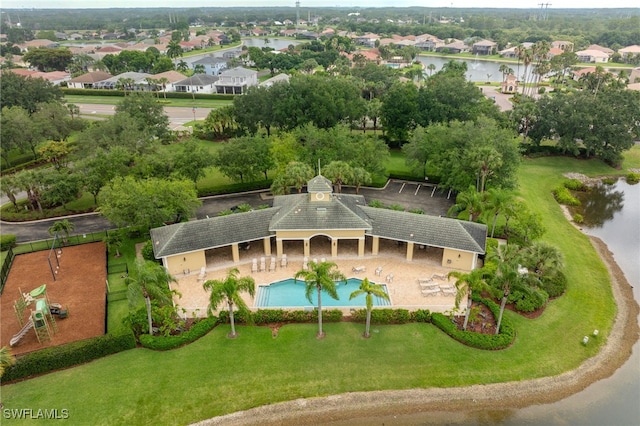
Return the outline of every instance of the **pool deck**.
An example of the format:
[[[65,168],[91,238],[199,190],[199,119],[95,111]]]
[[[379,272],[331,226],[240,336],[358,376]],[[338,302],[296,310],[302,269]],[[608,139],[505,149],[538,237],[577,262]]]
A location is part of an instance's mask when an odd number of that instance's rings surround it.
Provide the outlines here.
[[[401,249],[393,251],[386,250],[375,256],[371,255],[363,257],[351,256],[340,256],[336,259],[326,258],[326,260],[336,263],[340,271],[348,278],[368,279],[372,282],[387,284],[392,308],[402,308],[410,310],[427,309],[433,312],[443,312],[451,310],[454,306],[455,296],[441,293],[433,296],[424,296],[418,279],[428,278],[435,274],[446,276],[452,269],[442,267],[437,260],[437,255],[408,262]],[[204,279],[199,279],[199,273],[175,276],[179,283],[172,284],[172,288],[180,293],[182,297],[174,297],[174,301],[178,305],[180,314],[189,317],[195,315],[201,317],[206,316],[209,293],[203,290],[202,285],[205,280],[225,279],[228,269],[235,267],[239,269],[240,277],[247,276],[254,278],[257,287],[293,277],[297,271],[302,270],[303,256],[288,256],[287,267],[282,267],[278,258],[275,271],[269,271],[270,257],[266,259],[267,271],[251,272],[253,260],[247,259],[237,264],[230,262],[209,262]],[[251,310],[257,310],[253,299],[247,293],[241,295]],[[465,295],[460,303],[460,311],[463,312],[468,300]],[[437,279],[433,282],[453,285],[454,281],[448,282]],[[354,268],[365,267],[365,272],[354,272]],[[380,275],[376,274],[376,268],[382,268]],[[346,314],[350,313],[348,308],[342,310]],[[388,280],[389,274],[393,274],[392,280]],[[218,308],[226,309],[226,303]],[[309,260],[313,261],[316,256],[311,256]],[[317,258],[318,262],[323,258]]]

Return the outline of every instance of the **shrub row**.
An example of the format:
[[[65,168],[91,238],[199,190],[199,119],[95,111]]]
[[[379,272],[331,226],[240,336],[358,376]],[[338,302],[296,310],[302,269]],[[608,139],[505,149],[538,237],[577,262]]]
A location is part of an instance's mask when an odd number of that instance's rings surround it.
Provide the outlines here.
[[[234,313],[234,318],[237,323],[252,323],[258,325],[283,322],[290,323],[310,323],[318,320],[318,313],[317,309],[307,311],[303,310],[296,310],[292,311],[277,309],[270,309],[262,310],[262,309],[252,313],[248,313],[252,317],[248,319],[243,313],[237,312]],[[342,311],[336,309],[330,310],[323,309],[322,314],[323,322],[340,322],[342,319]],[[229,323],[229,318],[228,311],[224,310],[219,313],[219,323]]]
[[[421,310],[410,312],[405,309],[394,309],[385,308],[381,309],[373,309],[371,312],[371,324],[405,324],[411,322],[431,322],[431,313],[427,310]],[[352,312],[352,319],[357,322],[366,322],[366,309],[359,309]]]
[[[557,202],[561,204],[574,206],[578,206],[581,204],[579,200],[572,195],[569,190],[564,186],[560,186],[553,190],[553,194]]]
[[[177,348],[194,341],[202,337],[215,327],[218,322],[217,317],[208,317],[197,322],[187,331],[179,335],[171,336],[152,336],[148,334],[139,335],[140,344],[145,348],[162,351]]]
[[[0,236],[0,251],[5,251],[15,246],[17,236],[13,234],[3,234],[1,235]]]
[[[64,95],[94,96],[99,97],[125,97],[125,92],[121,90],[99,89],[86,89],[60,88]],[[172,92],[168,92],[160,95],[161,100],[165,98],[169,99],[194,99],[194,94],[190,93]],[[195,99],[224,100],[233,100],[234,96],[232,95],[216,94],[195,94]]]
[[[478,349],[491,350],[503,349],[509,346],[515,340],[515,330],[513,326],[507,318],[503,317],[499,335],[491,335],[459,330],[455,324],[446,316],[440,313],[432,313],[431,318],[431,322],[451,337],[464,344]],[[497,320],[499,313],[499,306],[491,300],[481,298],[475,295],[472,300],[485,304],[492,312]]]
[[[116,336],[106,335],[74,342],[64,345],[47,348],[17,358],[17,362],[12,366],[6,368],[2,378],[4,382],[12,381],[50,372],[56,370],[70,367],[136,347],[136,342],[133,334],[129,333]]]
[[[272,180],[263,180],[259,181],[238,183],[223,185],[219,185],[209,188],[199,188],[198,193],[199,197],[207,196],[227,194],[257,190],[269,189],[272,183]]]

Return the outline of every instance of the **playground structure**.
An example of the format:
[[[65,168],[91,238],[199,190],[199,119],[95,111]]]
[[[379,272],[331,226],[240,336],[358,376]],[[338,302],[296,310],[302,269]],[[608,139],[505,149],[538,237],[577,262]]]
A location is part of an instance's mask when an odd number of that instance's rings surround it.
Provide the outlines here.
[[[20,298],[14,302],[14,309],[18,319],[21,329],[18,333],[14,335],[10,341],[10,346],[15,346],[23,339],[32,328],[34,329],[38,342],[43,343],[51,340],[53,334],[57,333],[58,329],[54,315],[62,319],[67,317],[68,312],[58,303],[50,303],[46,291],[46,283],[24,294],[20,289]],[[24,318],[24,313],[33,304],[35,308],[30,311],[27,321]]]

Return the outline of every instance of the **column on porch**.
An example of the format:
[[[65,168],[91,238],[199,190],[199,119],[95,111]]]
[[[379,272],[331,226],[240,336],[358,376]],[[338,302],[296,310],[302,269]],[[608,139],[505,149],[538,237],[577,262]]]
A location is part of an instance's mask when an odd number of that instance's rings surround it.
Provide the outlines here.
[[[408,261],[412,261],[414,250],[414,242],[408,242],[407,245],[406,260]]]
[[[263,240],[263,244],[264,252],[265,256],[270,256],[271,254],[271,243],[270,238],[272,237],[268,236],[270,237],[265,237]]]
[[[308,257],[310,256],[310,240],[307,238],[305,238],[304,241],[304,252],[303,256]]]
[[[372,255],[378,255],[379,253],[379,237],[377,236],[373,236],[372,239]]]
[[[278,258],[281,258],[283,254],[283,240],[279,238],[276,238],[276,254]]]
[[[332,239],[331,248],[331,254],[332,258],[337,258],[338,254],[338,239],[334,239],[336,238]]]
[[[231,247],[232,249],[232,255],[233,261],[234,263],[238,263],[240,259],[239,258],[239,244],[237,243],[232,243]]]
[[[362,237],[358,239],[358,257],[364,257],[365,249],[365,237]]]

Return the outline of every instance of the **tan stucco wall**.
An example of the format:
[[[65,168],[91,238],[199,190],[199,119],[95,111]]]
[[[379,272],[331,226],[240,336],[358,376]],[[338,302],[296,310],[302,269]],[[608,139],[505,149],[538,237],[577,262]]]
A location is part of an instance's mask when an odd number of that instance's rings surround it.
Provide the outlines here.
[[[443,252],[442,265],[444,267],[462,270],[470,271],[473,269],[474,261],[476,254],[468,252],[461,251],[450,249],[445,248]]]
[[[364,230],[298,230],[294,231],[276,231],[276,239],[298,239],[311,238],[318,235],[327,235],[336,238],[357,238],[364,237],[365,233]]]
[[[183,274],[186,269],[190,270],[192,272],[200,271],[201,267],[206,266],[205,252],[203,251],[194,252],[167,257],[164,261],[165,266],[170,274]]]

